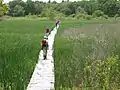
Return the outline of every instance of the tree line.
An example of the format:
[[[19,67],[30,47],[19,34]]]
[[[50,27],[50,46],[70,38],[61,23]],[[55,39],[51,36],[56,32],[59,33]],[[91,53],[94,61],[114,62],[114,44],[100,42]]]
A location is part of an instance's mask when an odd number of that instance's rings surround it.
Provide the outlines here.
[[[41,1],[36,1],[28,0],[25,2],[21,0],[12,0],[14,1],[10,1],[7,6],[9,7],[9,9],[7,15],[13,16],[16,17],[24,16],[29,15],[36,15],[41,17],[45,17],[54,18],[56,16],[60,16],[64,17],[62,16],[69,17],[67,16],[76,17],[79,19],[79,17],[85,17],[85,15],[94,17],[98,17],[102,16],[106,18],[109,17],[111,17],[120,16],[120,1],[118,0],[88,0],[90,1],[84,0],[75,2],[71,2],[68,0],[66,1],[62,0],[62,2],[61,3],[57,3],[56,1],[51,2],[50,0],[46,3]]]

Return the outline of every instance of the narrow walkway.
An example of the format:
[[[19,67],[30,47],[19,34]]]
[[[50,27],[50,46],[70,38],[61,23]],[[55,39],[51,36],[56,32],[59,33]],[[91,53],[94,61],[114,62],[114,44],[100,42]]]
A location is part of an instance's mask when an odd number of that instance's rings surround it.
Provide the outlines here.
[[[48,51],[47,56],[47,60],[43,60],[43,52],[41,49],[40,53],[38,63],[36,66],[31,79],[29,84],[28,85],[27,90],[53,90],[54,88],[54,66],[53,51],[53,45],[55,36],[57,32],[57,30],[59,27],[58,25],[56,29],[56,26],[48,37],[49,50]]]

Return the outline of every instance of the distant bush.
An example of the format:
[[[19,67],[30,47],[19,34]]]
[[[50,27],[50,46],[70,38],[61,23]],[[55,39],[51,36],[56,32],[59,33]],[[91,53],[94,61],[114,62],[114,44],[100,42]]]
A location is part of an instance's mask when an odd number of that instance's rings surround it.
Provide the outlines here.
[[[120,19],[119,14],[117,14],[114,16],[114,20],[115,19],[119,20]]]
[[[105,15],[101,16],[104,17],[106,19],[110,18],[107,16],[109,15]]]
[[[101,20],[105,20],[105,17],[104,19],[101,15],[100,17],[96,17],[93,19],[95,19],[98,20],[96,19]]]
[[[46,17],[46,12],[44,10],[41,14],[41,17]]]
[[[25,12],[24,7],[20,6],[21,5],[16,5],[14,9],[14,13],[12,14],[16,17],[19,17],[24,16]]]
[[[95,19],[104,20],[105,20],[110,18],[106,15],[104,15],[102,16],[93,18]]]
[[[76,13],[82,13],[86,14],[87,13],[84,9],[84,8],[79,7],[76,9]]]
[[[92,16],[90,15],[86,15],[85,18],[87,20],[91,20],[92,18]]]
[[[41,17],[40,13],[38,16],[37,14],[37,17]]]
[[[41,14],[41,17],[47,17],[49,19],[55,19],[56,13],[56,11],[52,8],[46,8],[46,10],[45,8]]]
[[[71,15],[69,16],[73,18],[75,17],[75,14],[73,14]]]
[[[117,14],[117,16],[120,16],[120,9],[118,9]]]
[[[76,15],[76,18],[79,19],[84,19],[88,20],[92,19],[92,16],[91,15],[83,14],[80,13]]]
[[[38,18],[38,16],[36,15],[32,15],[30,14],[26,16],[26,17],[34,19]]]
[[[96,19],[103,20],[108,19],[110,18],[106,15],[102,15],[104,16],[96,17],[94,18]]]
[[[55,11],[56,15],[55,13],[55,19],[60,19],[60,20],[65,18],[65,15],[62,13],[58,13],[60,12]]]
[[[120,20],[120,17],[115,17],[116,20]]]
[[[85,14],[80,13],[76,15],[76,18],[79,19],[84,19],[85,18]]]
[[[84,72],[87,74],[84,74],[84,78],[85,76],[84,80],[89,82],[90,81],[92,82],[88,83],[84,82],[85,84],[85,86],[90,86],[94,87],[94,89],[99,87],[99,89],[104,90],[113,90],[111,89],[119,87],[119,84],[116,82],[119,82],[114,75],[114,74],[118,75],[119,72],[119,66],[118,68],[119,63],[118,65],[119,61],[118,56],[114,57],[110,57],[105,60],[95,60],[94,62],[90,62],[92,63],[90,64],[89,65],[87,61],[85,68],[84,67]],[[116,87],[113,87],[114,84]],[[88,74],[91,76],[86,75]],[[116,77],[118,78],[120,76]],[[94,80],[93,82],[91,81]],[[97,83],[99,84],[96,84]]]
[[[92,14],[94,18],[95,17],[99,17],[104,15],[104,11],[103,13],[101,10],[97,10]]]

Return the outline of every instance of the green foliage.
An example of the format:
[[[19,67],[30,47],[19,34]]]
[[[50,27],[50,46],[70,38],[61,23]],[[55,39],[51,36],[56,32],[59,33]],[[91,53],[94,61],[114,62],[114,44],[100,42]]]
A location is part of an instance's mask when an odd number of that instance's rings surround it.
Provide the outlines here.
[[[90,15],[86,15],[85,18],[87,20],[91,20],[92,18],[92,16]]]
[[[34,2],[31,0],[27,0],[25,10],[26,14],[30,14],[28,13],[34,14],[35,8]]]
[[[18,12],[18,13],[21,12],[21,14],[23,16],[23,14],[22,13],[24,13],[25,11],[26,4],[22,0],[13,0],[13,1],[9,2],[9,15],[14,16],[14,14],[18,14],[14,12]],[[18,16],[20,16],[20,14]],[[16,6],[17,6],[17,7]],[[15,7],[16,7],[16,8]],[[16,9],[16,10],[15,10]]]
[[[84,19],[88,20],[92,19],[92,16],[90,15],[79,13],[76,15],[77,20],[78,19]]]
[[[68,16],[71,14],[71,10],[67,7],[63,8],[59,11],[62,13]]]
[[[104,17],[106,19],[110,18],[106,15],[101,16]]]
[[[35,2],[35,14],[37,14],[37,15],[42,13],[40,12],[42,12],[44,7],[41,3],[37,2]]]
[[[101,10],[97,10],[93,13],[93,17],[99,17],[104,15],[104,14]]]
[[[0,17],[4,15],[5,13],[6,15],[8,11],[8,7],[4,4],[5,5],[2,4],[3,0],[0,0]]]
[[[120,9],[118,9],[117,14],[117,16],[120,16]]]
[[[90,86],[95,88],[93,89],[97,88],[101,88],[103,90],[107,90],[111,89],[110,90],[114,88],[118,87],[118,84],[116,80],[114,79],[117,78],[112,76],[114,76],[113,73],[114,73],[118,74],[119,72],[118,63],[117,63],[119,60],[118,56],[116,57],[111,57],[106,59],[108,60],[98,60],[96,61],[95,59],[95,61],[88,64],[88,61],[85,68],[84,69],[85,75],[84,73],[85,77],[84,75],[85,83],[86,85],[84,86]],[[116,83],[116,87],[112,87],[114,83],[115,85]],[[91,76],[88,76],[89,75]],[[92,82],[89,82],[90,81]],[[90,83],[87,83],[88,82]]]
[[[85,14],[82,14],[80,13],[76,15],[76,18],[79,19],[85,18]]]
[[[115,15],[117,12],[119,8],[120,3],[119,2],[118,0],[98,0],[99,5],[99,9],[103,11],[106,15],[111,16],[115,16]]]
[[[31,15],[31,13],[28,13],[30,14],[25,17],[28,17],[30,19],[37,19],[39,16],[37,15]],[[40,16],[40,17],[41,17],[42,16]]]
[[[55,19],[59,19],[60,20],[65,18],[65,15],[62,13],[56,12]]]
[[[85,8],[78,7],[76,11],[76,13],[86,13],[84,9]]]
[[[14,11],[13,15],[16,16],[24,16],[25,11],[23,7],[19,5],[17,5],[14,7]]]
[[[70,14],[75,14],[76,12],[76,7],[77,9],[76,3],[69,2],[69,0],[66,2],[68,3],[67,6],[70,10]]]
[[[48,8],[44,11],[46,12],[46,16],[50,19],[54,19],[55,17],[56,11],[52,8]]]
[[[46,14],[46,13],[47,12],[43,11],[42,10],[41,17],[47,17]]]
[[[47,18],[52,20],[53,19],[54,19],[57,13],[53,8],[46,8],[42,11],[41,16],[42,17],[47,17]]]
[[[77,14],[73,14],[68,17],[70,17],[74,18],[76,15]]]
[[[55,11],[60,12],[58,13],[63,13],[64,15],[69,17],[70,16],[74,14],[82,13],[82,14],[84,13],[90,15],[94,15],[94,17],[100,17],[102,13],[110,17],[114,17],[117,13],[119,16],[120,2],[120,1],[116,0],[91,0],[87,1],[83,0],[76,2],[67,2],[65,1],[64,3],[64,0],[60,3],[54,2],[56,1],[52,2],[44,3],[45,2],[37,1],[27,0],[27,2],[23,2],[22,0],[14,0],[10,2],[9,5],[10,10],[9,11],[9,15],[13,16],[14,12],[14,9],[16,5],[19,5],[23,7],[24,8],[23,11],[23,13],[25,9],[25,15],[28,15],[30,12],[32,15],[36,15],[43,14],[40,16],[44,17],[45,15],[46,17],[45,12],[49,12],[47,10],[51,8]],[[48,15],[47,15],[47,16],[51,17]],[[107,18],[106,16],[104,17]],[[43,12],[44,10],[44,14]]]
[[[4,15],[4,8],[2,7],[0,7],[0,16]]]
[[[98,6],[99,4],[95,1],[90,0],[88,1],[81,1],[81,5],[83,9],[84,7],[84,9],[87,13],[88,15],[92,15],[92,13],[96,10],[98,10]]]

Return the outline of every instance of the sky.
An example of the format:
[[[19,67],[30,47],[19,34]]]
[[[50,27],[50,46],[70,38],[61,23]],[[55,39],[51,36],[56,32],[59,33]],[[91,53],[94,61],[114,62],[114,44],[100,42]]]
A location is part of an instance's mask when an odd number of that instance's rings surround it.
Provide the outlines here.
[[[34,1],[41,1],[48,2],[49,0],[31,0]],[[14,1],[12,0],[4,0],[4,3],[8,3],[10,1]],[[52,0],[50,1],[54,1],[61,2],[63,0]],[[81,1],[79,0],[68,0],[71,1]],[[26,1],[28,0],[24,0],[22,1]]]

